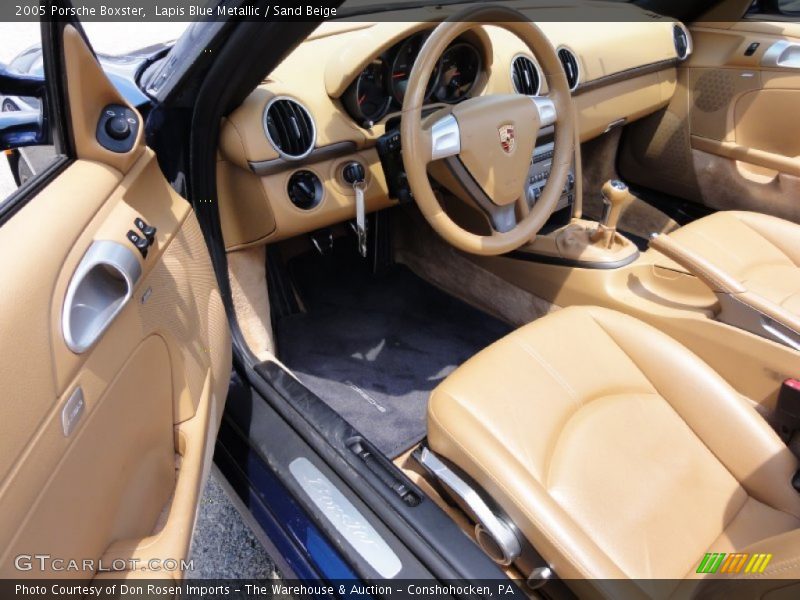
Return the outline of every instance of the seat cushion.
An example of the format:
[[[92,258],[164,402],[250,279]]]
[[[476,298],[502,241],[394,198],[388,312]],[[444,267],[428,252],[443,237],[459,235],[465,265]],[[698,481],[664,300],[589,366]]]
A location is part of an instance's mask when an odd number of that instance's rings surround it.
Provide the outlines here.
[[[766,298],[800,317],[800,225],[771,216],[750,212],[725,211],[716,213],[693,222],[670,234],[679,243],[728,273],[743,284],[745,288]]]
[[[715,548],[727,552],[800,527],[800,497],[789,483],[799,464],[778,437],[741,396],[695,355],[666,335],[629,316],[597,307],[571,307],[537,320],[493,344],[456,370],[432,393],[428,415],[428,441],[431,449],[466,471],[497,502],[562,578],[618,579],[680,579],[691,575],[705,552]]]

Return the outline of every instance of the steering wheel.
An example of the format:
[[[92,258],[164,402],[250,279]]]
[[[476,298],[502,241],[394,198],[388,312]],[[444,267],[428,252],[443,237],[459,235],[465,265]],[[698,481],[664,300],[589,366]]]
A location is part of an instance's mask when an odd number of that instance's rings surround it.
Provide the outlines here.
[[[555,49],[539,28],[513,8],[482,5],[458,12],[435,28],[420,51],[410,75],[403,102],[401,128],[403,161],[410,189],[423,215],[437,233],[452,245],[466,252],[482,255],[499,255],[516,249],[532,240],[552,213],[562,193],[573,157],[575,127],[569,85]],[[487,22],[510,31],[524,42],[539,62],[549,87],[549,95],[542,97],[508,94],[475,97],[438,111],[423,120],[422,115],[427,83],[439,58],[451,42],[466,31],[483,23]],[[454,157],[448,162],[451,172],[489,218],[492,229],[491,235],[476,235],[457,225],[441,207],[432,189],[427,170],[431,162]],[[540,128],[555,124],[554,152],[550,175],[540,197],[530,210],[526,200],[527,176]]]

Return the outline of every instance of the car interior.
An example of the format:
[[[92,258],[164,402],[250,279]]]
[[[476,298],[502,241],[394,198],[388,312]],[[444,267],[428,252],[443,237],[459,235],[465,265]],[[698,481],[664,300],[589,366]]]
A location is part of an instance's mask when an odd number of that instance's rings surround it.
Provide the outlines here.
[[[38,545],[57,555],[94,556],[106,561],[188,556],[199,494],[216,448],[218,465],[241,456],[237,434],[275,465],[286,461],[291,488],[314,504],[313,482],[345,481],[352,488],[373,486],[382,501],[352,501],[382,545],[364,548],[319,506],[318,521],[369,577],[410,577],[435,551],[449,564],[491,565],[460,574],[501,574],[522,582],[531,597],[665,598],[726,588],[695,570],[705,553],[770,553],[774,577],[799,578],[800,466],[792,439],[800,407],[800,265],[800,121],[793,117],[800,95],[800,25],[790,20],[749,18],[749,1],[722,1],[686,24],[632,3],[577,0],[558,7],[512,0],[503,4],[439,4],[424,20],[399,6],[377,18],[325,22],[308,35],[220,122],[218,146],[214,147],[216,199],[193,209],[162,173],[164,160],[146,142],[141,116],[110,84],[78,29],[63,28],[63,63],[75,160],[32,202],[3,225],[0,253],[18,258],[0,270],[0,292],[12,308],[0,315],[0,377],[8,391],[0,412],[0,574],[16,577],[11,558]],[[233,361],[248,361],[269,393],[283,396],[292,425],[277,424],[278,405],[248,404]],[[337,450],[327,465],[292,456],[285,439],[307,426],[315,431],[316,453]],[[203,219],[216,210],[227,270],[222,287]],[[428,545],[409,551],[408,526]],[[45,365],[47,377],[25,377],[30,364]],[[226,315],[224,287],[229,285],[232,315]],[[586,17],[602,4],[602,23]],[[93,489],[90,502],[75,491]],[[65,194],[82,200],[64,207]]]
[[[322,25],[293,51],[223,123],[217,164],[219,208],[239,324],[255,357],[294,377],[354,427],[374,450],[392,461],[514,577],[534,580],[671,580],[671,591],[693,577],[696,558],[706,552],[730,552],[800,536],[800,499],[792,483],[798,461],[774,431],[778,393],[800,364],[800,233],[795,195],[798,132],[784,120],[797,98],[798,80],[784,52],[800,34],[796,24],[677,22],[665,17],[629,18],[636,7],[620,3],[613,27],[549,21],[545,9],[523,11],[534,28],[497,8],[478,9],[444,25],[396,20]]]

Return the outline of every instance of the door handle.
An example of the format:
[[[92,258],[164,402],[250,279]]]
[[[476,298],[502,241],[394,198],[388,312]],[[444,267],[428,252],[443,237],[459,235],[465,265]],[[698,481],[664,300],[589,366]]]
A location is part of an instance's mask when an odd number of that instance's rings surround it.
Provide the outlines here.
[[[95,343],[131,298],[136,284],[142,273],[141,264],[132,250],[117,242],[104,240],[93,242],[81,260],[69,284],[65,298],[62,314],[62,327],[64,339],[68,348],[76,353],[83,353]]]
[[[783,68],[800,69],[800,44],[785,40],[781,40],[772,44],[764,54],[760,63],[764,67]]]

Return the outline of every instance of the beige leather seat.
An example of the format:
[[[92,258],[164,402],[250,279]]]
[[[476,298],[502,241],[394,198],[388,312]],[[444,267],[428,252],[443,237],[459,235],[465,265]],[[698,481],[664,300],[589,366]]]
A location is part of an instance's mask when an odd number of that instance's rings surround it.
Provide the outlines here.
[[[693,222],[677,230],[669,236],[688,250],[697,254],[741,283],[746,289],[771,301],[795,315],[800,316],[800,225],[761,213],[728,211],[716,213]]]
[[[562,579],[594,579],[592,591],[611,597],[610,587],[622,585],[612,579],[691,579],[705,552],[758,551],[774,553],[766,574],[798,576],[800,549],[800,494],[790,485],[799,462],[752,407],[713,370],[676,341],[632,317],[597,307],[569,307],[540,319],[498,341],[461,366],[433,391],[429,407],[428,436],[430,449],[462,468],[494,499]],[[691,582],[632,582],[633,597],[666,597]]]

